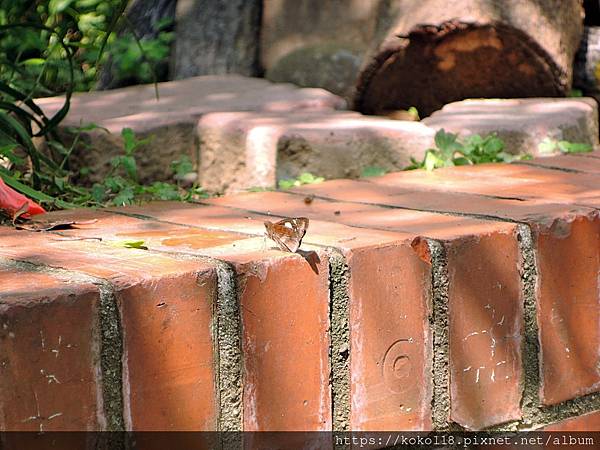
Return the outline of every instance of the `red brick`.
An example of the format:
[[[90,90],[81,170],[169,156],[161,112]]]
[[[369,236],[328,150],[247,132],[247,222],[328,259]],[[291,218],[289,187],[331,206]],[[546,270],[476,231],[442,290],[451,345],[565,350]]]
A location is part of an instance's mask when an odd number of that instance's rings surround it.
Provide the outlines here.
[[[445,241],[449,252],[448,268],[451,275],[449,306],[450,314],[450,331],[452,419],[471,430],[520,418],[521,375],[520,344],[522,325],[522,300],[520,296],[519,254],[514,224],[488,221],[417,211],[383,208],[378,206],[326,201],[316,198],[306,206],[301,196],[272,192],[217,198],[210,203],[240,208],[245,204],[258,205],[252,208],[285,216],[294,210],[295,214],[323,220],[329,217],[332,211],[340,211],[335,220],[347,225],[407,233],[411,237],[425,236]],[[464,338],[471,339],[474,351],[464,352]],[[474,332],[492,335],[484,340],[467,335]],[[474,377],[470,379],[462,371],[472,365]],[[474,317],[471,322],[464,317]]]
[[[538,268],[538,288],[536,294],[539,312],[538,321],[542,346],[540,361],[542,372],[542,384],[541,397],[544,404],[553,404],[591,392],[597,391],[600,387],[599,359],[598,350],[600,329],[597,307],[598,293],[600,289],[598,277],[598,229],[600,221],[592,209],[579,206],[497,199],[464,194],[424,192],[385,197],[386,190],[374,187],[366,189],[368,198],[379,196],[378,201],[387,205],[417,207],[427,209],[488,214],[530,223],[533,230]],[[344,194],[325,189],[327,194],[345,198]],[[366,198],[357,191],[351,193],[356,198]],[[386,218],[392,220],[391,212]]]
[[[3,231],[0,235],[0,255],[11,258],[75,271],[108,280],[115,288],[123,328],[124,358],[123,366],[124,416],[127,429],[138,430],[214,430],[216,425],[215,378],[212,336],[212,311],[215,294],[215,271],[210,265],[195,261],[184,261],[139,250],[113,247],[93,241],[54,241],[55,235],[27,232]]]
[[[431,275],[430,266],[417,257],[409,244],[377,248],[357,249],[348,256],[347,262],[351,270],[349,295],[351,299],[349,315],[351,331],[350,356],[351,393],[352,404],[350,422],[350,429],[367,431],[396,429],[409,430],[431,430],[430,406],[432,385],[428,381],[431,376],[431,351],[432,339],[428,324],[430,313],[429,282]]]
[[[318,274],[314,273],[310,265],[301,256],[272,258],[266,259],[257,253],[253,258],[236,264],[242,323],[242,349],[244,361],[244,387],[243,402],[245,431],[286,431],[301,430],[320,431],[331,430],[331,398],[328,357],[329,347],[328,268],[327,261],[323,256],[317,266]]]
[[[106,422],[102,408],[102,390],[99,380],[99,327],[98,320],[99,290],[90,284],[70,282],[39,273],[0,269],[0,419],[0,428],[5,431],[89,431],[105,429]]]
[[[518,270],[519,253],[516,239],[513,233],[496,232],[473,239],[460,239],[448,244],[450,357],[451,397],[451,419],[469,429],[478,429],[520,418],[521,380],[521,339],[523,324],[522,299],[520,295],[520,278]]]
[[[563,420],[554,424],[544,427],[544,431],[574,432],[581,431],[600,431],[600,411],[596,411],[587,414]]]
[[[213,344],[211,333],[213,304],[216,293],[216,278],[214,272],[198,272],[194,271],[137,284],[117,293],[121,312],[125,346],[124,353],[124,387],[126,423],[134,430],[214,430],[216,425],[216,409],[214,387],[214,365]]]
[[[298,193],[316,193],[314,186],[320,186],[319,195],[329,199],[347,202],[360,201],[364,208],[374,204],[425,211],[489,216],[531,223],[547,222],[563,216],[589,213],[590,209],[582,206],[540,201],[534,199],[526,200],[503,198],[495,198],[474,193],[467,193],[425,190],[421,191],[408,192],[402,189],[379,184],[346,180],[335,181],[302,187],[294,191]],[[590,203],[595,200],[582,196],[578,203]],[[315,199],[314,202],[328,202],[324,199]],[[596,204],[590,206],[600,205],[600,199]]]
[[[349,291],[350,299],[350,346],[351,406],[350,423],[351,429],[373,430],[394,429],[431,429],[430,409],[431,385],[428,371],[431,348],[428,325],[430,269],[412,250],[407,234],[389,231],[374,231],[311,219],[310,230],[303,241],[337,247],[346,255],[351,274]],[[262,216],[215,206],[178,208],[174,215],[159,204],[144,211],[156,218],[170,217],[181,223],[198,224],[212,228],[244,230],[259,234],[263,232]],[[239,206],[260,204],[261,208],[282,215],[292,215],[296,204],[282,203],[283,198],[293,199],[304,205],[302,198],[282,194],[262,194],[234,197]],[[282,267],[280,276],[293,286],[298,286],[300,271],[283,272]],[[355,205],[337,205],[343,207],[340,217],[353,210],[366,209]],[[219,251],[219,258],[234,259],[223,246]],[[323,216],[336,217],[335,210],[324,206]],[[407,384],[402,382],[412,377],[419,377],[426,382]],[[256,318],[242,308],[243,321]],[[307,379],[296,369],[296,375],[289,384],[297,383],[298,378]],[[281,289],[278,284],[273,289],[266,283],[262,291]],[[280,370],[279,378],[285,379],[286,371]],[[288,291],[287,296],[293,300],[296,293]],[[296,210],[296,215],[305,214],[305,210]],[[321,308],[329,301],[322,298]],[[325,312],[313,312],[313,318]],[[271,406],[281,404],[272,399]],[[267,316],[276,316],[265,309]],[[208,249],[211,255],[218,249]],[[297,389],[291,388],[286,397]],[[394,372],[394,363],[400,358],[398,363]],[[265,279],[272,284],[277,280]],[[395,264],[386,264],[391,259]],[[274,367],[283,363],[279,360]]]
[[[579,153],[573,154],[573,156],[579,157],[583,157],[585,158],[589,157],[596,158],[600,158],[600,150],[595,150],[591,152]]]
[[[600,259],[598,252],[600,245],[600,218],[596,215],[556,221],[552,227],[538,229],[536,256],[539,268],[538,281],[538,322],[541,344],[541,376],[542,380],[541,397],[544,404],[552,404],[600,390],[599,356],[600,340],[600,313],[598,308]]]
[[[285,430],[331,430],[331,400],[328,359],[329,345],[329,315],[328,268],[326,256],[322,254],[311,264],[299,255],[287,255],[278,251],[265,250],[263,238],[248,239],[248,236],[221,231],[197,229],[137,219],[139,223],[102,233],[104,237],[131,240],[143,239],[147,247],[191,254],[216,256],[234,265],[238,279],[242,326],[242,352],[244,356],[244,431]],[[201,212],[206,218],[213,209],[212,227],[219,227],[221,209],[202,206],[187,208],[176,205],[174,214],[180,221],[192,224],[205,222],[197,213]],[[147,213],[170,215],[171,204],[163,203],[143,211]],[[305,381],[299,389],[297,384],[299,378]],[[237,216],[237,222],[249,220]],[[142,333],[135,336],[143,337],[148,333]],[[262,230],[265,226],[259,221]]]
[[[550,157],[536,158],[526,162],[529,165],[553,169],[563,169],[580,172],[596,174],[600,174],[600,161],[596,158],[583,158],[577,155],[565,154],[567,155],[561,155]]]
[[[425,191],[446,191],[478,194],[499,197],[542,200],[549,203],[574,203],[588,195],[590,190],[597,190],[597,177],[593,174],[575,174],[523,165],[511,164],[484,164],[475,166],[462,166],[436,170],[432,172],[420,171],[414,171],[395,173],[369,180],[374,183],[404,190]]]

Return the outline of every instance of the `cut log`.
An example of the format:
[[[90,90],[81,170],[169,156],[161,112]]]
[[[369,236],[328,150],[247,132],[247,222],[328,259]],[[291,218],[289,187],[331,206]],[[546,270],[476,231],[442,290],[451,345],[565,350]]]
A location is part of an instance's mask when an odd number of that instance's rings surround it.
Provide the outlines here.
[[[502,98],[564,96],[570,91],[572,80],[572,62],[583,32],[583,8],[580,0],[508,0],[500,2],[493,0],[402,0],[389,2],[394,12],[387,17],[395,17],[370,51],[360,74],[354,99],[355,109],[372,115],[387,110],[407,109],[414,105],[422,115],[428,115],[447,103],[467,98],[488,97]]]

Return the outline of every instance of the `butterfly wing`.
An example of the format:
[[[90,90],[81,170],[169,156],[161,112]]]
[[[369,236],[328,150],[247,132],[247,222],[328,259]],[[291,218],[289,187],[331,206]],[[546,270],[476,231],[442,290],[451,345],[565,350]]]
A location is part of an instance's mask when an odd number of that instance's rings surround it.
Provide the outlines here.
[[[308,218],[300,217],[298,218],[292,218],[284,219],[275,223],[265,222],[266,232],[267,236],[275,242],[276,242],[281,250],[295,253],[298,249],[307,230],[309,222]]]

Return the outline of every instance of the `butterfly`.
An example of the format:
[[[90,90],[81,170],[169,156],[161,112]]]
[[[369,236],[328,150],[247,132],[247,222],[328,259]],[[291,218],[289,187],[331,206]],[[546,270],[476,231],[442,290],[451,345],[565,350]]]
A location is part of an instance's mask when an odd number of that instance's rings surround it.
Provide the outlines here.
[[[303,238],[306,233],[309,223],[309,219],[304,217],[299,217],[297,218],[287,218],[274,223],[267,221],[264,222],[267,237],[274,241],[282,251],[296,252],[300,246]]]

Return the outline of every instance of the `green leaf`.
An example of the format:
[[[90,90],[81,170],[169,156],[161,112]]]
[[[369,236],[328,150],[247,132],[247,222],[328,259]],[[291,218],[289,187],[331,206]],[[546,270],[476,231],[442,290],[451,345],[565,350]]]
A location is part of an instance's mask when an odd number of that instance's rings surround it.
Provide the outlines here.
[[[435,141],[436,147],[440,150],[444,152],[452,152],[460,147],[456,142],[458,135],[451,133],[446,133],[444,129],[440,129],[435,135],[434,139]]]
[[[383,168],[375,166],[366,166],[361,172],[360,178],[375,177],[385,175],[387,172],[387,170]]]
[[[74,1],[75,0],[50,0],[48,6],[49,12],[52,14],[57,14],[62,12],[68,8]]]
[[[149,248],[144,245],[145,241],[141,240],[137,241],[126,241],[121,244],[126,248],[131,248],[145,250],[149,250],[147,249]]]
[[[432,151],[428,151],[425,157],[423,166],[427,171],[431,171],[438,167],[440,160]]]
[[[172,162],[170,167],[178,179],[189,173],[194,171],[193,165],[190,159],[187,155],[182,155],[179,159]]]
[[[454,165],[459,166],[472,164],[472,162],[468,159],[465,157],[458,157],[453,160]]]
[[[544,154],[553,153],[557,148],[557,141],[552,139],[548,137],[546,137],[538,144],[538,148],[539,152]]]
[[[135,196],[132,186],[127,186],[122,190],[112,199],[112,203],[116,206],[123,206],[132,204]]]
[[[500,152],[504,149],[504,143],[501,139],[496,136],[489,136],[483,143],[483,151],[487,154],[496,154]]]
[[[291,179],[281,179],[278,184],[280,189],[289,189],[293,187],[299,186],[299,182],[297,180]]]
[[[177,186],[169,183],[161,182],[156,182],[147,190],[157,197],[162,200],[180,200],[181,197]]]
[[[35,66],[42,65],[46,63],[46,60],[42,58],[31,58],[21,61],[21,64],[28,66]]]
[[[313,184],[322,182],[325,179],[322,177],[315,177],[313,174],[306,172],[304,173],[303,173],[298,177],[298,181],[302,184]]]
[[[100,184],[96,183],[97,184],[94,184],[91,190],[91,196],[94,201],[99,204],[103,203],[106,199],[107,198],[106,187]]]
[[[564,153],[581,153],[590,152],[594,149],[592,146],[586,143],[575,143],[567,141],[558,141],[558,148]]]
[[[131,128],[122,128],[121,135],[123,139],[124,145],[124,149],[126,154],[131,154],[135,150],[136,146],[136,140],[134,132]]]
[[[120,160],[121,164],[128,176],[131,180],[137,180],[137,170],[136,161],[134,157],[132,156],[122,156]]]
[[[412,106],[407,109],[408,113],[413,116],[416,121],[420,120],[420,116],[418,111],[416,107]]]

